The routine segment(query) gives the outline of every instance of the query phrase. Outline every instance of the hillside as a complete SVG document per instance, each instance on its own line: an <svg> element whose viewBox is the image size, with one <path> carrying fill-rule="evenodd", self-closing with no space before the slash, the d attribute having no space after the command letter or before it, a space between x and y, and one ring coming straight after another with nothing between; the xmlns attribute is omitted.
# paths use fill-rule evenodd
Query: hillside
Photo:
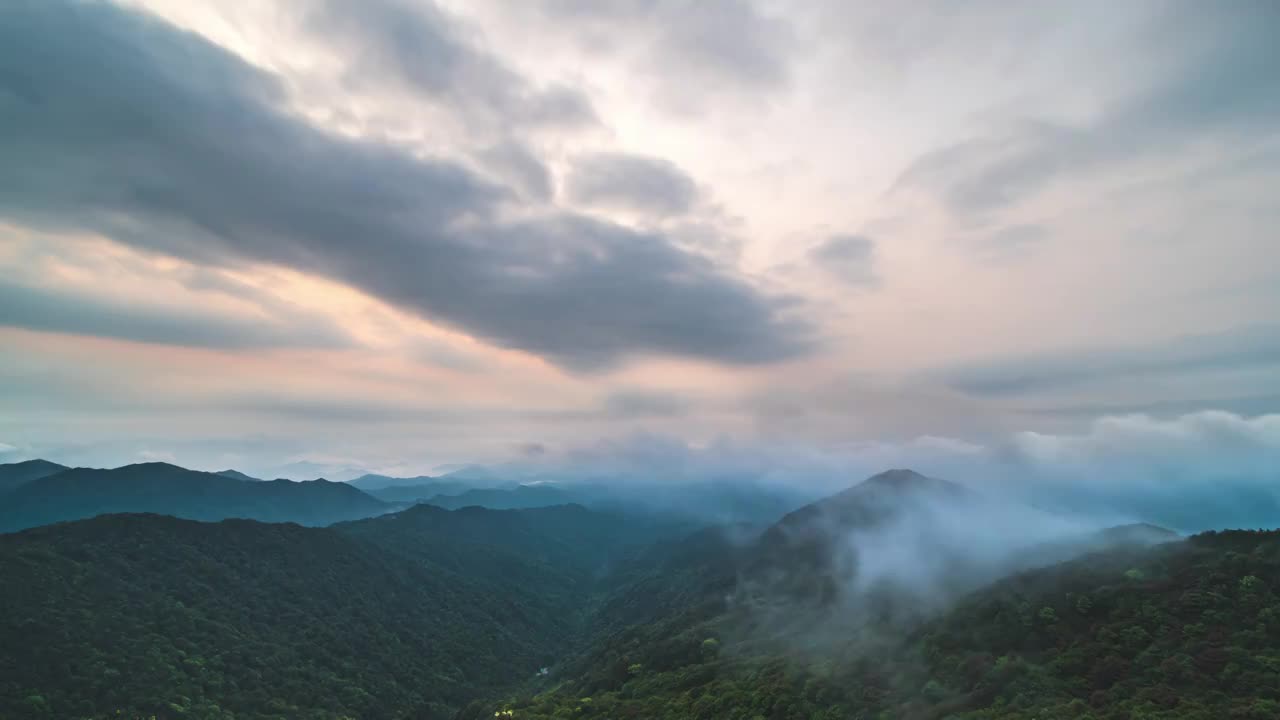
<svg viewBox="0 0 1280 720"><path fill-rule="evenodd" d="M107 470L81 468L66 470L31 481L8 494L0 511L0 530L8 531L62 521L87 518L106 513L149 512L210 521L232 518L245 518L271 522L296 522L308 525L320 525L384 513L391 507L345 484L320 480L305 482L278 481L245 481L216 474L193 471L164 463L145 463Z"/></svg>
<svg viewBox="0 0 1280 720"><path fill-rule="evenodd" d="M0 536L0 647L0 717L100 717L119 709L142 716L220 718L443 717L466 700L525 679L569 649L575 609L586 600L585 594L565 594L554 575L511 569L537 561L521 559L518 546L525 540L541 543L537 553L568 571L593 565L554 553L597 552L588 518L569 528L564 513L524 523L511 512L490 518L423 507L414 512L436 515L435 533L411 517L323 529L235 520L209 524L154 515L114 515ZM402 546L403 554L384 550L402 542L456 534L447 545ZM509 540L482 541L499 525L523 528ZM443 567L455 554L466 558L457 568ZM563 529L559 551L548 546ZM393 526L406 532L381 532Z"/></svg>
<svg viewBox="0 0 1280 720"><path fill-rule="evenodd" d="M0 654L0 717L104 717L118 709L144 717L256 718L447 717L466 701L510 688L581 648L584 621L597 583L628 550L680 530L646 519L593 513L575 505L517 512L469 508L453 512L421 504L401 513L322 528L232 520L209 524L157 515L110 515L0 536L0 646L13 649Z"/></svg>
<svg viewBox="0 0 1280 720"><path fill-rule="evenodd" d="M666 623L635 628L612 639L612 647L587 670L546 693L493 706L475 703L464 717L478 717L497 710L510 710L516 718L580 717L711 718L763 716L781 718L906 718L910 720L1041 720L1146 718L1196 720L1275 718L1280 709L1280 593L1273 580L1280 576L1280 532L1227 532L1151 546L1129 545L1016 575L968 595L954 607L897 638L864 636L816 655L750 651L723 618L680 629Z"/></svg>
<svg viewBox="0 0 1280 720"><path fill-rule="evenodd" d="M30 482L69 469L65 466L40 459L36 459L16 463L0 464L0 495L4 494Z"/></svg>

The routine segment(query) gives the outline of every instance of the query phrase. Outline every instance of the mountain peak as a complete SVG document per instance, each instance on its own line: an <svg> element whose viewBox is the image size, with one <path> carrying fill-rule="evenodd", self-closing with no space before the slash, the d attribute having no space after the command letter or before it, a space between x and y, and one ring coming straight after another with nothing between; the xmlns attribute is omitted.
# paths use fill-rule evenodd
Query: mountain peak
<svg viewBox="0 0 1280 720"><path fill-rule="evenodd" d="M854 495L861 495L867 492L917 493L947 495L965 495L968 491L965 487L949 481L927 476L910 469L900 468L885 471L873 476L844 492Z"/></svg>
<svg viewBox="0 0 1280 720"><path fill-rule="evenodd" d="M897 485L906 484L919 484L933 482L935 480L911 469L903 468L896 468L881 472L865 480L863 484Z"/></svg>
<svg viewBox="0 0 1280 720"><path fill-rule="evenodd" d="M19 468L34 468L38 467L45 468L60 468L65 469L67 467L41 458L36 458L7 464L8 467Z"/></svg>

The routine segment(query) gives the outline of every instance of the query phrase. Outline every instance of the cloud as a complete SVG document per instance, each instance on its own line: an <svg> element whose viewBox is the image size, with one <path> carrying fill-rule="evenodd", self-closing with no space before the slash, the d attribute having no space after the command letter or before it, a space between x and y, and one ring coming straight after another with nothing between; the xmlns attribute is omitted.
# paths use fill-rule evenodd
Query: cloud
<svg viewBox="0 0 1280 720"><path fill-rule="evenodd" d="M476 44L459 22L429 0L364 0L355 3L342 0L312 0L303 15L306 28L329 48L339 51L348 62L344 83L354 90L393 82L421 99L438 103L463 116L471 123L481 123L496 129L572 128L595 125L598 121L590 101L579 91L566 87L537 87Z"/></svg>
<svg viewBox="0 0 1280 720"><path fill-rule="evenodd" d="M100 336L145 343L227 349L290 347L333 348L351 346L353 340L337 326L323 318L294 316L283 322L273 319L225 314L199 308L132 302L101 295L0 282L0 325L38 331Z"/></svg>
<svg viewBox="0 0 1280 720"><path fill-rule="evenodd" d="M773 438L752 440L721 438L701 446L670 436L642 434L601 441L538 459L540 471L566 478L608 478L617 483L680 485L723 481L787 489L814 498L852 486L868 476L892 467L910 467L931 476L959 482L996 501L1053 512L1064 522L1079 520L1098 526L1148 521L1186 532L1229 527L1280 527L1280 414L1248 417L1220 411L1202 411L1173 417L1135 415L1098 417L1079 433L1014 432L981 444L957 438L925 436L898 442L865 442L834 446L780 442Z"/></svg>
<svg viewBox="0 0 1280 720"><path fill-rule="evenodd" d="M1274 68L1280 65L1280 47L1273 41L1280 29L1280 12L1265 2L1238 5L1178 4L1157 15L1140 39L1139 55L1160 69L1135 87L1104 101L1102 108L1087 120L1075 122L1028 118L997 131L956 142L920 156L900 177L896 187L919 187L935 193L956 213L980 215L1006 208L1061 181L1095 169L1144 158L1159 158L1199 141L1228 137L1241 148L1249 147L1247 140L1271 137L1280 114L1280 90L1274 80Z"/></svg>
<svg viewBox="0 0 1280 720"><path fill-rule="evenodd" d="M550 170L526 145L509 140L485 149L477 154L477 158L484 167L497 175L499 179L515 187L525 198L542 202L550 202L555 194L554 181Z"/></svg>
<svg viewBox="0 0 1280 720"><path fill-rule="evenodd" d="M1276 483L1280 466L1280 415L1243 416L1221 411L1204 411L1163 419L1146 415L1108 416L1096 419L1083 434L1018 433L997 453L1005 465L1005 488L1047 506L1083 512L1106 512L1159 523L1184 531L1232 527L1276 527L1280 511L1280 490Z"/></svg>
<svg viewBox="0 0 1280 720"><path fill-rule="evenodd" d="M875 243L867 237L858 235L833 235L809 251L809 258L813 263L841 282L853 286L869 286L878 284L879 280L874 267Z"/></svg>
<svg viewBox="0 0 1280 720"><path fill-rule="evenodd" d="M547 31L558 33L599 54L618 55L653 82L658 99L665 107L686 113L704 110L713 98L736 97L752 98L783 90L791 84L795 31L786 17L765 12L759 3L748 0L602 0L598 2L580 2L576 0L543 0L534 5L534 19L541 20Z"/></svg>
<svg viewBox="0 0 1280 720"><path fill-rule="evenodd" d="M1181 336L1162 343L1124 348L1109 348L994 360L944 369L935 373L950 387L971 395L994 397L1014 396L1043 391L1076 388L1093 382L1171 373L1280 366L1280 325L1254 325L1211 334Z"/></svg>
<svg viewBox="0 0 1280 720"><path fill-rule="evenodd" d="M1141 414L1102 417L1094 421L1085 433L1075 435L1048 435L1028 431L1015 434L1010 451L1018 458L1034 464L1061 469L1110 467L1113 474L1122 476L1139 467L1154 475L1172 474L1186 479L1226 474L1267 475L1279 471L1273 461L1280 458L1280 415L1265 415L1249 418L1221 411L1202 411L1166 419Z"/></svg>
<svg viewBox="0 0 1280 720"><path fill-rule="evenodd" d="M544 444L536 442L519 443L516 448L517 452L523 457L532 458L540 457L544 455L548 452L548 448Z"/></svg>
<svg viewBox="0 0 1280 720"><path fill-rule="evenodd" d="M672 393L633 390L618 392L609 395L604 402L605 412L612 416L632 418L633 417L675 417L687 414L692 406L688 399Z"/></svg>
<svg viewBox="0 0 1280 720"><path fill-rule="evenodd" d="M809 326L785 315L792 302L762 293L742 278L678 248L668 238L570 214L506 220L500 211L513 194L448 161L411 155L392 146L330 135L281 110L282 91L274 78L199 38L142 15L108 5L32 1L7 11L0 35L0 163L21 170L0 179L0 214L31 227L92 231L138 247L212 265L274 264L333 278L394 304L497 345L532 352L573 370L602 369L636 355L672 354L725 363L767 363L806 354L813 345Z"/></svg>
<svg viewBox="0 0 1280 720"><path fill-rule="evenodd" d="M664 159L623 153L593 153L576 157L571 164L565 183L566 196L572 202L582 206L617 209L662 217L688 213L698 200L698 189L693 179L673 163Z"/></svg>

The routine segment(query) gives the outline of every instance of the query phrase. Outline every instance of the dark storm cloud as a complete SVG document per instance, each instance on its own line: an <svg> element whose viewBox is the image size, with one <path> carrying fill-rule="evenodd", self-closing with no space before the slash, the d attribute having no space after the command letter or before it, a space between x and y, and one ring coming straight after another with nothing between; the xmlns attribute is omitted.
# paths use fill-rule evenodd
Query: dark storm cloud
<svg viewBox="0 0 1280 720"><path fill-rule="evenodd" d="M402 0L310 0L305 18L306 28L327 45L339 49L348 60L346 83L356 87L393 80L424 98L437 101L475 121L498 123L505 127L570 127L594 124L598 121L589 100L581 93L568 87L537 88L473 42L457 21L428 0L409 2Z"/></svg>
<svg viewBox="0 0 1280 720"><path fill-rule="evenodd" d="M1280 366L1280 326L1265 325L1248 327L1209 335L1186 336L1152 346L1076 352L1002 360L947 369L939 373L946 385L965 393L980 396L1012 396L1078 386L1093 382L1160 373L1247 369Z"/></svg>
<svg viewBox="0 0 1280 720"><path fill-rule="evenodd" d="M8 3L0 12L0 167L0 217L49 229L97 231L122 242L209 264L273 263L335 278L395 304L502 346L534 352L566 367L598 369L637 354L675 354L728 363L760 363L797 356L810 348L808 326L784 317L789 302L759 293L754 287L697 256L679 250L665 237L571 215L512 223L497 219L499 206L515 196L456 165L322 132L280 109L280 90L271 77L202 39L142 15L109 5L42 2Z"/></svg>
<svg viewBox="0 0 1280 720"><path fill-rule="evenodd" d="M621 153L594 153L574 158L565 181L565 194L569 200L580 205L627 210L661 216L681 215L690 211L698 199L698 189L693 179L673 163L661 158Z"/></svg>
<svg viewBox="0 0 1280 720"><path fill-rule="evenodd" d="M1234 3L1174 3L1149 26L1138 49L1140 58L1162 69L1137 90L1111 101L1093 121L1074 126L1032 119L1001 132L968 139L918 157L898 181L898 187L921 187L937 193L956 212L980 213L1006 207L1068 176L1107 164L1162 154L1191 141L1229 132L1234 141L1273 137L1280 118L1280 84L1275 81L1280 62L1280 6L1261 0Z"/></svg>
<svg viewBox="0 0 1280 720"><path fill-rule="evenodd" d="M856 235L834 235L810 250L809 257L813 263L843 283L856 286L875 285L879 280L874 267L875 243L867 237Z"/></svg>
<svg viewBox="0 0 1280 720"><path fill-rule="evenodd" d="M224 315L190 308L142 304L49 289L0 282L0 325L39 331L108 337L138 342L197 347L234 349L285 347L344 347L352 344L351 338L331 323L321 318L292 318L286 323Z"/></svg>

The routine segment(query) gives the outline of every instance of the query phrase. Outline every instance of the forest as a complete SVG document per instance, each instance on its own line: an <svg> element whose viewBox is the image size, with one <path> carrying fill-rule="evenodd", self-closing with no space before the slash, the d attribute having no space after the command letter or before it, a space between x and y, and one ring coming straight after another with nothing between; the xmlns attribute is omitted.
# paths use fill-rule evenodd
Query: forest
<svg viewBox="0 0 1280 720"><path fill-rule="evenodd" d="M483 717L993 720L1168 718L1273 718L1280 710L1280 531L1209 532L1186 538L1153 526L1129 526L1054 539L1001 555L997 573L990 556L936 535L934 512L989 518L995 506L961 486L894 470L761 525L700 525L682 517L565 505L509 510L425 505L325 527L235 519L203 522L150 513L108 514L0 535L0 718L226 718L277 719L402 718L476 720ZM875 584L858 583L874 568L877 533L900 540L903 527L928 543ZM941 558L927 585L896 583Z"/></svg>

